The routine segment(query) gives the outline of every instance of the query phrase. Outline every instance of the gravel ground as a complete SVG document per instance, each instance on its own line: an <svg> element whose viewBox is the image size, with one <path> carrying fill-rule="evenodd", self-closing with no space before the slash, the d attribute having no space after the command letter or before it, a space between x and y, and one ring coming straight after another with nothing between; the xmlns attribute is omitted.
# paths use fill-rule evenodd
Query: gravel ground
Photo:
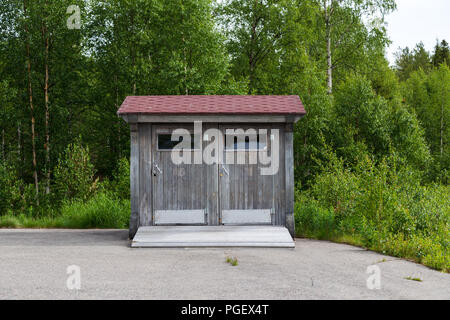
<svg viewBox="0 0 450 320"><path fill-rule="evenodd" d="M297 239L295 249L240 248L220 249L170 249L130 248L126 230L38 230L4 229L0 231L0 299L450 299L450 275L435 271L414 263L382 255L351 246L328 242ZM79 266L81 289L67 289L68 278L73 279L73 275L67 273L67 268L72 265ZM381 289L368 289L367 280L372 275L366 271L372 265L379 267ZM228 256L237 257L238 265L233 267L225 261ZM408 277L419 278L421 282L404 279Z"/></svg>

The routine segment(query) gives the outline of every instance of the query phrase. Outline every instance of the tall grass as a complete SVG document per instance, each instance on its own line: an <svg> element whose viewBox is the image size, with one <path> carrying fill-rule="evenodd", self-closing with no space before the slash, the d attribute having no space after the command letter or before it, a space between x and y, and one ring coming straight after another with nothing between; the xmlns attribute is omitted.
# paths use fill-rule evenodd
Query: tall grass
<svg viewBox="0 0 450 320"><path fill-rule="evenodd" d="M25 214L15 215L11 213L4 216L0 216L0 227L13 228L76 228L80 229L91 228L115 228L119 229L128 228L130 207L130 200L119 199L112 192L103 191L96 193L93 197L86 201L81 200L67 201L57 210L52 213L52 215L37 218L31 217Z"/></svg>

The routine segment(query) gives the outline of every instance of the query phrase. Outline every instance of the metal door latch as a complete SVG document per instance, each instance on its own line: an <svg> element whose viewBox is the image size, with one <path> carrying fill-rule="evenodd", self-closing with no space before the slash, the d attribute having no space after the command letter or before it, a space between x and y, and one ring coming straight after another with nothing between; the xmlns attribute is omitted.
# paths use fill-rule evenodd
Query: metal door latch
<svg viewBox="0 0 450 320"><path fill-rule="evenodd" d="M153 175L156 176L158 175L156 174L162 174L162 171L156 163L153 166Z"/></svg>
<svg viewBox="0 0 450 320"><path fill-rule="evenodd" d="M222 167L223 171L227 174L225 175L229 175L229 171L227 170L223 164L222 163Z"/></svg>

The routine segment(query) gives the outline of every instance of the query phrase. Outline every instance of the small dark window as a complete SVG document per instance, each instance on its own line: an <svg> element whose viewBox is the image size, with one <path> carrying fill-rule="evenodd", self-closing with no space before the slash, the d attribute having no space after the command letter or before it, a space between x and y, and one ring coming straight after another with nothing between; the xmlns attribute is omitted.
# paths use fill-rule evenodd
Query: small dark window
<svg viewBox="0 0 450 320"><path fill-rule="evenodd" d="M172 141L172 135L170 134L158 134L157 138L158 150L172 150L177 145L181 142L183 141L183 136L179 137L179 141ZM195 135L191 134L191 149L194 150L194 136Z"/></svg>
<svg viewBox="0 0 450 320"><path fill-rule="evenodd" d="M239 142L238 137L235 136L233 145L230 147L226 146L226 150L250 151L265 150L266 150L267 146L267 139L265 140L263 139L261 140L259 135L257 135L256 148L254 146L250 146L250 137L246 135L243 142L241 138Z"/></svg>

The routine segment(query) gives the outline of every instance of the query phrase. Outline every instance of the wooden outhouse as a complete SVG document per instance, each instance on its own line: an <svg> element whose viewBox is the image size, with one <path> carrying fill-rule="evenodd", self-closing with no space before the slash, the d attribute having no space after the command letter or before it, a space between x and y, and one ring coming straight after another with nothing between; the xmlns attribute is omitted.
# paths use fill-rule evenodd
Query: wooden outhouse
<svg viewBox="0 0 450 320"><path fill-rule="evenodd" d="M294 170L293 147L293 124L306 114L299 96L130 96L125 99L117 114L130 124L131 136L130 174L131 196L130 238L133 238L138 228L143 226L192 225L225 226L258 225L284 226L294 235Z"/></svg>

